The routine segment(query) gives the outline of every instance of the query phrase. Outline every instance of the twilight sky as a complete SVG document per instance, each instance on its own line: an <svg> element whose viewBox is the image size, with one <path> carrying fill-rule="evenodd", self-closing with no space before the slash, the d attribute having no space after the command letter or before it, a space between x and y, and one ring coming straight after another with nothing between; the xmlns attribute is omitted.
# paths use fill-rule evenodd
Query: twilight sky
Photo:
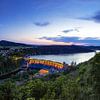
<svg viewBox="0 0 100 100"><path fill-rule="evenodd" d="M48 45L55 44L67 45L71 44L84 45L100 45L100 0L0 0L0 40L7 40L16 42L20 42L30 44L28 43L35 44L40 44L38 45L44 44Z"/></svg>

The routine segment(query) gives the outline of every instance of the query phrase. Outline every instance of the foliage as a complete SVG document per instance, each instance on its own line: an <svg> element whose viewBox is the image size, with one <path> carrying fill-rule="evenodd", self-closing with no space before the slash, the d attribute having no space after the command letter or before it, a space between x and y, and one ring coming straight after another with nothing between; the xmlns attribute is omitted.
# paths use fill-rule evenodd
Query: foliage
<svg viewBox="0 0 100 100"><path fill-rule="evenodd" d="M7 81L3 84L0 84L0 100L11 100L18 99L19 95L18 97L18 92L15 84L13 83L9 80Z"/></svg>
<svg viewBox="0 0 100 100"><path fill-rule="evenodd" d="M100 54L97 54L95 57L88 61L80 64L78 65L76 70L70 73L66 74L58 75L58 74L53 75L49 75L41 79L38 79L30 80L22 85L18 86L15 86L11 81L5 82L4 83L0 85L0 100L12 100L12 98L16 100L100 100L100 80L99 82L100 76ZM5 99L8 98L9 96L9 99Z"/></svg>
<svg viewBox="0 0 100 100"><path fill-rule="evenodd" d="M20 61L21 63L22 58L18 59L14 57L11 56L7 57L0 56L0 74L4 74L12 71L16 69L20 66Z"/></svg>

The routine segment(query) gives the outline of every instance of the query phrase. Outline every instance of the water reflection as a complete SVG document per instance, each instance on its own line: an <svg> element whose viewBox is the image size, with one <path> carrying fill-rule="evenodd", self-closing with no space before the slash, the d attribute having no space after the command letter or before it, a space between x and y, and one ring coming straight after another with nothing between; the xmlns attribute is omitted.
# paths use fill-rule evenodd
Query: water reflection
<svg viewBox="0 0 100 100"><path fill-rule="evenodd" d="M59 62L63 63L61 62L65 62L69 64L73 61L77 63L77 64L82 62L87 61L93 57L94 57L95 53L93 52L89 53L82 53L72 54L68 54L54 55L41 55L31 56L31 58L40 59L50 60Z"/></svg>

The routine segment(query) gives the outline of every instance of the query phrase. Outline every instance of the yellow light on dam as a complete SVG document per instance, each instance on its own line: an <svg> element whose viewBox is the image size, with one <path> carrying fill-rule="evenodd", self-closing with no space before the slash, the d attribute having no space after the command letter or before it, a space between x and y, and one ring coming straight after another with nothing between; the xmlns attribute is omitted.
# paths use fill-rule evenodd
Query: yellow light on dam
<svg viewBox="0 0 100 100"><path fill-rule="evenodd" d="M59 69L63 68L63 64L61 63L48 60L44 60L34 59L30 59L29 62L29 64L41 64L54 67Z"/></svg>

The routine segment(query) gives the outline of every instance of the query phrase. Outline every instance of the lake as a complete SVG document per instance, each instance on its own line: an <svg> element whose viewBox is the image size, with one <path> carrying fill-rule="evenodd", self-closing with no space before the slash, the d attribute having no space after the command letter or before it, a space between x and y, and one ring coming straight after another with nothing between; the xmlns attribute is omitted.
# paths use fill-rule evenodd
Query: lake
<svg viewBox="0 0 100 100"><path fill-rule="evenodd" d="M41 59L50 60L58 62L62 62L60 63L65 62L68 64L71 64L72 61L76 62L78 64L82 62L88 61L90 59L95 56L95 52L91 52L89 53L79 53L71 54L67 54L53 55L40 55L30 56L30 58Z"/></svg>

